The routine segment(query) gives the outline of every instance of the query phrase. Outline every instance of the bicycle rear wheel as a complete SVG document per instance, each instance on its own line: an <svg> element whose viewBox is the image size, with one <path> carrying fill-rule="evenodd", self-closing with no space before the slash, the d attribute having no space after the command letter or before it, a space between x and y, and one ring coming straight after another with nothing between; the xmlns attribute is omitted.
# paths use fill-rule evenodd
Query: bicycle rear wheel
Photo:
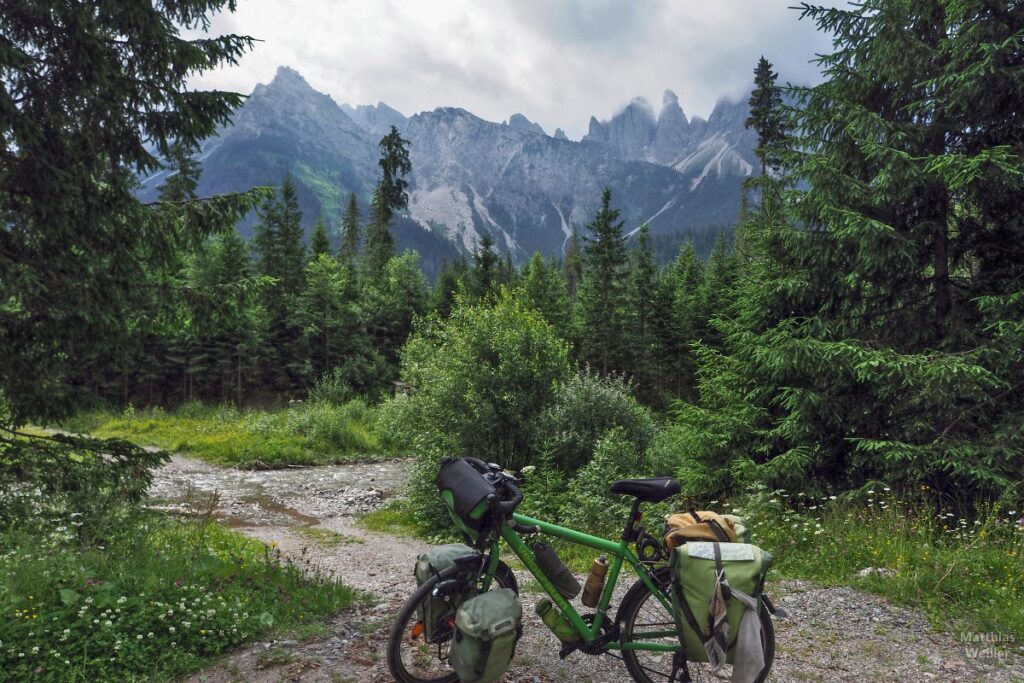
<svg viewBox="0 0 1024 683"><path fill-rule="evenodd" d="M448 657L452 633L441 636L436 643L427 643L422 632L422 624L419 620L420 605L431 599L431 594L439 579L435 576L422 584L403 605L396 617L388 638L386 657L388 668L394 679L400 683L457 683L458 678L449 666ZM514 574L503 562L499 562L491 588L510 588L518 594L518 586Z"/></svg>
<svg viewBox="0 0 1024 683"><path fill-rule="evenodd" d="M677 644L679 639L675 634L675 621L672 614L642 581L637 581L628 591L621 604L617 617L625 641L639 641L656 643ZM665 683L671 679L673 663L673 653L636 650L623 650L622 657L628 672L637 683ZM762 625L765 665L755 683L762 683L766 680L774 659L775 649L775 638L771 618L763 603L759 612ZM697 683L732 680L732 666L727 666L718 675L712 674L708 663L689 661L687 665L693 681ZM665 598L669 597L670 573L669 567L661 567L652 574L653 582Z"/></svg>

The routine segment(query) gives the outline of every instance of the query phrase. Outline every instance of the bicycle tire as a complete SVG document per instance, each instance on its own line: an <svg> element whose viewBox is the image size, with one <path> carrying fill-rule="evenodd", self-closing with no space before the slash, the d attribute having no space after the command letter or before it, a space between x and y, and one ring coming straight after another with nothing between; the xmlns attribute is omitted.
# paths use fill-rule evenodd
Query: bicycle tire
<svg viewBox="0 0 1024 683"><path fill-rule="evenodd" d="M643 614L644 626L669 627L674 629L674 618L657 599L648 605L653 595L644 583L638 580L625 595L616 616L624 641L630 641L638 620ZM636 683L663 683L671 679L673 654L633 650L622 650L622 658L628 672ZM754 683L762 683L766 680L772 666L775 654L775 637L771 617L762 601L759 612L764 640L765 665ZM693 683L701 683L705 681L721 681L722 677L712 675L706 662L687 661ZM668 596L671 569L662 566L651 575L653 583L664 591L663 595ZM664 641L678 643L678 638L674 635ZM732 677L727 675L726 680Z"/></svg>
<svg viewBox="0 0 1024 683"><path fill-rule="evenodd" d="M396 616L387 640L386 660L388 669L394 679L400 683L457 683L458 677L449 667L446 658L442 658L448 643L429 645L425 642L417 643L415 638L406 638L418 616L418 608L421 602L430 598L431 592L439 580L439 576L434 576L420 586L406 601ZM499 561L491 588L510 588L518 595L518 584L512 571L505 563ZM433 671L429 674L410 671L403 655L406 650L420 662L425 670ZM432 655L429 651L436 648L438 654Z"/></svg>

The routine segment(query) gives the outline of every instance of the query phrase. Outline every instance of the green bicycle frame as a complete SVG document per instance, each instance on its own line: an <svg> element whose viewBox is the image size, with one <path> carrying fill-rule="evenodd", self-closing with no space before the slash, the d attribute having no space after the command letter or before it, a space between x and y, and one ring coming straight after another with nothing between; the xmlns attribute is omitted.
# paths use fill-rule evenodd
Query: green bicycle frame
<svg viewBox="0 0 1024 683"><path fill-rule="evenodd" d="M608 618L607 611L623 564L627 563L651 592L671 614L672 604L654 584L649 577L646 568L629 548L629 541L625 539L615 542L516 513L512 517L519 524L538 527L543 534L563 539L572 543L592 547L611 559L604 589L600 597L592 625L588 625L579 613L554 586L540 568L534 554L510 524L503 523L500 532L501 536L546 592L585 643L591 642L600 636L603 623ZM629 641L607 643L608 649L639 650L673 652L681 650L680 644ZM649 638L676 637L677 633L673 630L636 634ZM492 560L487 575L491 576L498 556L497 541L490 554Z"/></svg>

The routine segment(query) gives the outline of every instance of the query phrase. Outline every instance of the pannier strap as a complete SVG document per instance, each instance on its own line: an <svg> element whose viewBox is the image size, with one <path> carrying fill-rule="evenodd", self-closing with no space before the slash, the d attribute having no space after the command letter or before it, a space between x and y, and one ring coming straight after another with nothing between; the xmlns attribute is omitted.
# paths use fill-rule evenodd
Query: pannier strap
<svg viewBox="0 0 1024 683"><path fill-rule="evenodd" d="M478 675L482 674L485 669L489 659L492 646L492 639L482 640L481 648L480 649L482 657L479 658L475 667L474 668L474 672Z"/></svg>
<svg viewBox="0 0 1024 683"><path fill-rule="evenodd" d="M696 523L708 526L719 541L720 542L730 542L729 537L716 520L712 519L705 520L701 518L695 508L690 508L689 513L693 518Z"/></svg>
<svg viewBox="0 0 1024 683"><path fill-rule="evenodd" d="M717 576L721 585L723 597L727 602L731 596L731 588L728 582L728 578L725 574L722 559L721 549L719 543L712 543Z"/></svg>

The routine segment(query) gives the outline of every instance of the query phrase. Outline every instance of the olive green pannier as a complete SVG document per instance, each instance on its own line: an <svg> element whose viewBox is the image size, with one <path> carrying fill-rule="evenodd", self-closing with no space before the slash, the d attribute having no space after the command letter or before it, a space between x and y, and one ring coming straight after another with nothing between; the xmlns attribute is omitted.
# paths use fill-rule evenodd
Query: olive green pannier
<svg viewBox="0 0 1024 683"><path fill-rule="evenodd" d="M505 673L514 654L516 645L522 633L522 607L515 592L510 589L504 588L486 592L465 601L458 610L455 620L455 633L450 652L450 663L462 683L490 683L501 677Z"/></svg>

